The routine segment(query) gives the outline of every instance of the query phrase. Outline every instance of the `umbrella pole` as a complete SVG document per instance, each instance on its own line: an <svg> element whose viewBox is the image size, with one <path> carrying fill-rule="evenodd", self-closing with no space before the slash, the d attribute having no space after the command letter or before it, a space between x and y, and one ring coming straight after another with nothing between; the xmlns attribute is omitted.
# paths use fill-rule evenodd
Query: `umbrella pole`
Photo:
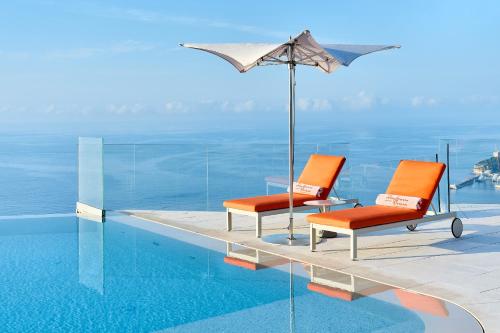
<svg viewBox="0 0 500 333"><path fill-rule="evenodd" d="M294 146L295 140L294 136L295 132L295 87L296 83L295 78L295 69L296 65L293 60L293 45L291 42L288 46L289 90L289 216L288 235L284 234L276 234L263 237L263 241L275 244L280 244L292 246L304 246L309 244L309 235L301 234L294 235L294 207L293 202L294 194L293 190L294 174Z"/></svg>
<svg viewBox="0 0 500 333"><path fill-rule="evenodd" d="M288 63L289 69L289 227L288 225L289 235L288 239L290 246L294 239L293 228L293 193L294 171L294 141L295 119L295 65L293 61L293 46L289 44L289 65Z"/></svg>

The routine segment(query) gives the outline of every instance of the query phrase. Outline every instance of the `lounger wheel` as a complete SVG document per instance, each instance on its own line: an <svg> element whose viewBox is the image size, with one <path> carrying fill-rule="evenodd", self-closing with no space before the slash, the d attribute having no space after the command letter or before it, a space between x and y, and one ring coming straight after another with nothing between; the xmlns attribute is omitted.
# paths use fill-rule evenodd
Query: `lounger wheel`
<svg viewBox="0 0 500 333"><path fill-rule="evenodd" d="M363 207L364 206L360 203L357 203L352 207L355 208Z"/></svg>
<svg viewBox="0 0 500 333"><path fill-rule="evenodd" d="M462 221L458 218L454 218L451 225L451 231L454 237L456 238L460 238L462 234L463 230L463 225Z"/></svg>
<svg viewBox="0 0 500 333"><path fill-rule="evenodd" d="M410 224L412 225L408 225L406 226L409 231L414 231L416 229L417 225L418 224Z"/></svg>

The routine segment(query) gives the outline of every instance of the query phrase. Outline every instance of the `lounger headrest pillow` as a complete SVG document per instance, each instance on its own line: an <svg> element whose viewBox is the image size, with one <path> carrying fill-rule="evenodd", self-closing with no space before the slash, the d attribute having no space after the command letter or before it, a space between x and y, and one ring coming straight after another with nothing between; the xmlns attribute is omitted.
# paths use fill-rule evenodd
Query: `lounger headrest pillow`
<svg viewBox="0 0 500 333"><path fill-rule="evenodd" d="M318 198L322 197L322 196L326 189L322 187L313 185L306 184L302 183L294 182L293 185L293 192L296 193L304 194L314 196ZM289 193L289 188L287 190Z"/></svg>
<svg viewBox="0 0 500 333"><path fill-rule="evenodd" d="M416 197L399 195L389 194L379 194L376 199L376 204L379 205L393 207L408 208L406 209L420 210L424 202L425 201L421 198Z"/></svg>

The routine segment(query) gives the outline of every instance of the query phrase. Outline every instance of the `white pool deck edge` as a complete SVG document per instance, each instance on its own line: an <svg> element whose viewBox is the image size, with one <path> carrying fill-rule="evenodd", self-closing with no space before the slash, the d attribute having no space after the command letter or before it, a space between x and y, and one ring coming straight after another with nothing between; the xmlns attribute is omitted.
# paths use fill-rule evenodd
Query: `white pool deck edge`
<svg viewBox="0 0 500 333"><path fill-rule="evenodd" d="M461 306L470 312L480 321L486 332L500 332L500 205L470 205L456 205L456 208L464 224L463 238L455 239L451 234L449 221L442 221L419 226L415 232L410 232L403 228L392 229L362 236L358 240L358 261L351 261L349 257L349 238L342 236L318 244L316 252L312 253L307 246L293 247L266 243L255 237L255 220L244 216L233 216L233 231L229 232L225 230L225 212L129 210L122 212L142 219L206 236L224 241L229 241L282 256L351 274L364 278L444 299ZM263 219L263 236L279 233L286 233L287 214L277 216L267 217ZM307 213L296 214L296 233L308 234L309 229L305 217Z"/></svg>

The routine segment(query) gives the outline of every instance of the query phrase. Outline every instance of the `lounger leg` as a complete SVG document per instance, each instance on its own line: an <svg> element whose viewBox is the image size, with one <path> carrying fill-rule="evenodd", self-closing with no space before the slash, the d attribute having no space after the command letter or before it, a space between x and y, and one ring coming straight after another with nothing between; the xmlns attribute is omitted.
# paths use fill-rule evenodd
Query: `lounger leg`
<svg viewBox="0 0 500 333"><path fill-rule="evenodd" d="M314 252L316 249L316 230L313 226L313 224L311 224L310 227L310 248L311 252Z"/></svg>
<svg viewBox="0 0 500 333"><path fill-rule="evenodd" d="M257 215L256 220L256 237L259 238L261 237L262 229L262 219L260 215Z"/></svg>
<svg viewBox="0 0 500 333"><path fill-rule="evenodd" d="M231 231L232 229L232 214L228 209L226 215L227 231Z"/></svg>
<svg viewBox="0 0 500 333"><path fill-rule="evenodd" d="M352 260L356 260L357 258L357 236L354 231L353 231L351 235L350 250L351 258Z"/></svg>

